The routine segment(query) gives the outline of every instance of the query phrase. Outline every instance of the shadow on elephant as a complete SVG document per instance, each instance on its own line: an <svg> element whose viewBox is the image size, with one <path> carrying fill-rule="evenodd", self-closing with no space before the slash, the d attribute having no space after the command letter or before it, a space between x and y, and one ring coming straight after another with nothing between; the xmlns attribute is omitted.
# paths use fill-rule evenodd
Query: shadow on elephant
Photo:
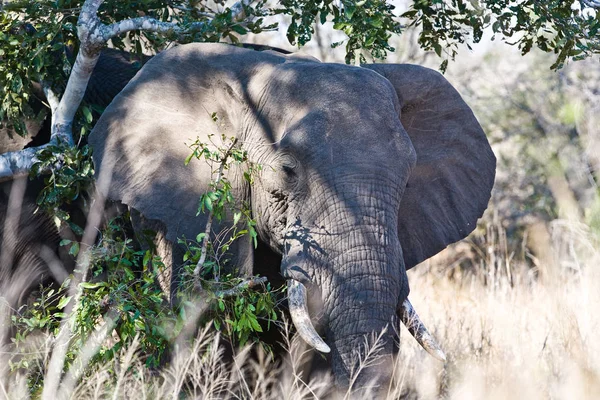
<svg viewBox="0 0 600 400"><path fill-rule="evenodd" d="M457 92L439 73L419 66L374 64L361 67L320 63L316 60L271 53L261 53L214 44L192 44L173 48L154 57L111 103L90 135L100 190L109 199L123 202L138 213L138 231L148 223L159 229L165 261L172 270L170 292L177 292L181 250L176 241L181 237L194 237L206 228L208 215L197 215L198 201L213 180L211 166L200 162L183 165L191 150L185 143L198 137L206 143L211 135L216 147L224 147L231 136L254 163L264 166L252 186L246 184L239 169L232 168L226 171L235 198L250 203L265 256L281 263L264 267L290 281L290 304L306 310L306 300L291 301L292 292L307 290L319 307L309 312L322 325L325 341L317 335L309 320L297 329L307 329L305 339L328 355L338 386L347 386L356 363L355 350L361 347L365 336L382 330L407 315L417 316L407 300L409 292L406 271L471 232L487 205L495 173L495 158L477 120ZM241 240L232 248L233 262L244 275L253 273L260 262L250 240ZM385 362L361 372L358 386L373 380L382 386L392 378ZM392 362L395 336L391 330L383 337L382 356ZM424 329L419 321L411 331L423 345ZM215 232L233 223L230 215L212 227Z"/></svg>

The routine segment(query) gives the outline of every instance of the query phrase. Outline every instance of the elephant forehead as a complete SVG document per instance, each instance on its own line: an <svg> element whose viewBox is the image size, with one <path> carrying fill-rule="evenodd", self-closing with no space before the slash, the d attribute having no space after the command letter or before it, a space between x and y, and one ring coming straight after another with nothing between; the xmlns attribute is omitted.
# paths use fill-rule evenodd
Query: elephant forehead
<svg viewBox="0 0 600 400"><path fill-rule="evenodd" d="M262 96L266 95L275 101L272 106L285 105L280 100L286 100L285 106L292 105L314 107L320 105L330 106L340 102L361 107L371 107L375 102L392 101L396 96L393 88L386 79L370 70L341 64L332 64L308 62L297 62L276 65L270 72ZM266 79L262 76L257 79Z"/></svg>
<svg viewBox="0 0 600 400"><path fill-rule="evenodd" d="M339 64L326 64L298 62L274 66L267 76L256 77L250 84L258 89L250 91L258 97L254 101L260 111L257 117L263 127L267 124L269 139L274 142L306 140L310 142L321 139L348 140L358 143L364 140L371 144L374 130L378 133L380 141L387 135L389 140L396 139L400 136L405 136L397 114L398 102L394 89L386 79L370 70ZM291 132L296 132L295 136L286 138Z"/></svg>

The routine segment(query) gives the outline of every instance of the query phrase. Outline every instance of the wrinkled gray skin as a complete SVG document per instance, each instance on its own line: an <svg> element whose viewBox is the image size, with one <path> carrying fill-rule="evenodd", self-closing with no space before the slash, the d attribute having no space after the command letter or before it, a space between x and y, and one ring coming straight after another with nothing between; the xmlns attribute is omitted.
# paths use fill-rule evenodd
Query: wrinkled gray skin
<svg viewBox="0 0 600 400"><path fill-rule="evenodd" d="M280 274L304 283L318 303L311 311L314 319L319 319L331 351L330 360L338 386L345 387L354 364L353 351L361 347L364 335L380 331L394 320L399 306L409 293L406 270L470 233L487 205L495 173L495 158L475 117L456 91L439 73L414 65L368 65L363 68L268 53L261 53L215 44L191 44L170 49L151 60L108 107L90 136L99 182L109 199L120 200L141 214L140 219L162 227L163 244L176 243L179 236L194 237L205 229L207 215L196 216L198 200L212 179L208 165L194 160L187 168L182 161L192 152L186 145L198 137L208 143L207 135L221 133L235 137L253 161L264 166L251 189L244 181L239 170L226 171L238 198L250 201L260 238L274 255L282 255ZM253 271L254 251L246 240L232 250L245 274ZM391 366L386 362L361 373L359 386L375 378L382 385L390 379ZM384 342L383 355L393 355L394 329L388 329ZM170 248L171 260L176 282L181 250L175 245ZM215 111L220 120L215 124L210 117Z"/></svg>

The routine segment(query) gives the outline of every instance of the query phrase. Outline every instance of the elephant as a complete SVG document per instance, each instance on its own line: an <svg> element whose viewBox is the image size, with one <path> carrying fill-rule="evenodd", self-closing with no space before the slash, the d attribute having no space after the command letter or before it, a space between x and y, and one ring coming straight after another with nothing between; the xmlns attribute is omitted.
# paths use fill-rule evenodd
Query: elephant
<svg viewBox="0 0 600 400"><path fill-rule="evenodd" d="M187 44L164 51L148 62L106 109L90 136L99 189L104 197L130 206L138 231L150 226L156 230L164 263L171 269L170 293L177 292L183 259L178 237L194 237L205 230L209 216L197 213L199 199L211 183L211 167L198 162L184 167L184 161L191 151L184 143L197 137L203 142L224 137L232 137L253 162L263 166L251 187L243 180L239 168L225 171L236 197L250 204L260 241L256 250L249 241L240 241L232 249L232 261L244 275L255 272L263 258L282 261L265 267L289 280L290 308L306 311L306 288L319 305L310 311L324 329L325 342L318 337L309 319L297 316L294 322L305 339L318 349L327 353L338 386L345 387L355 366L354 350L362 344L364 336L384 329L402 314L411 313L406 271L469 234L487 206L495 175L496 160L481 126L461 96L440 73L417 65L372 64L357 66L323 63L310 58L266 52L261 53L220 44ZM391 377L384 363L361 372L359 382L386 383ZM383 355L394 355L394 333L384 336ZM214 231L233 223L231 216L213 226Z"/></svg>
<svg viewBox="0 0 600 400"><path fill-rule="evenodd" d="M263 167L250 187L236 167L225 171L235 197L249 203L260 241L256 250L249 239L231 247L232 260L242 274L253 274L264 257L281 262L264 267L289 280L290 308L306 310L305 289L318 301L309 314L322 325L325 341L318 337L310 319L293 319L304 339L327 354L337 386L346 387L356 362L354 354L366 335L381 331L410 310L407 270L469 234L486 208L494 181L496 160L485 135L474 114L455 89L440 73L424 67L405 64L371 64L356 66L320 62L315 59L204 43L181 45L158 54L150 60L109 105L90 135L99 190L104 197L127 204L137 216L137 230L152 225L157 231L164 262L171 270L171 292L178 289L183 250L177 239L204 232L209 217L206 213L197 215L198 201L211 183L211 167L201 162L183 163L191 151L185 141L208 141L211 134L217 146L227 146L219 138L234 137L236 146L246 151L249 159ZM385 363L363 370L356 382L384 385L391 377ZM395 334L388 328L381 351L385 360L394 355ZM230 215L213 226L214 232L233 223Z"/></svg>

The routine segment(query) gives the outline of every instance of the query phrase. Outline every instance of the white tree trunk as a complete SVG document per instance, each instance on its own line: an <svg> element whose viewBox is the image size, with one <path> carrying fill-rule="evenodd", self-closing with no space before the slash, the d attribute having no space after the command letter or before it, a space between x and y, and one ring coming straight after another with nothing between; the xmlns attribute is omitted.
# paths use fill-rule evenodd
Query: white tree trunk
<svg viewBox="0 0 600 400"><path fill-rule="evenodd" d="M122 21L109 25L102 24L97 15L98 9L105 0L87 0L82 7L77 25L80 48L63 95L58 103L55 95L48 99L52 110L51 137L49 143L35 148L30 148L15 152L11 152L0 155L0 182L11 179L17 176L27 174L36 160L35 156L38 151L50 145L62 144L70 146L74 145L72 126L75 114L84 96L91 75L102 50L110 39L118 35L134 30L141 30L165 33L181 33L185 31L195 31L206 27L207 22L200 22L192 24L184 28L174 23L162 22L150 17L140 17ZM253 0L241 0L231 7L233 20L238 21L244 17L244 6L251 4Z"/></svg>

